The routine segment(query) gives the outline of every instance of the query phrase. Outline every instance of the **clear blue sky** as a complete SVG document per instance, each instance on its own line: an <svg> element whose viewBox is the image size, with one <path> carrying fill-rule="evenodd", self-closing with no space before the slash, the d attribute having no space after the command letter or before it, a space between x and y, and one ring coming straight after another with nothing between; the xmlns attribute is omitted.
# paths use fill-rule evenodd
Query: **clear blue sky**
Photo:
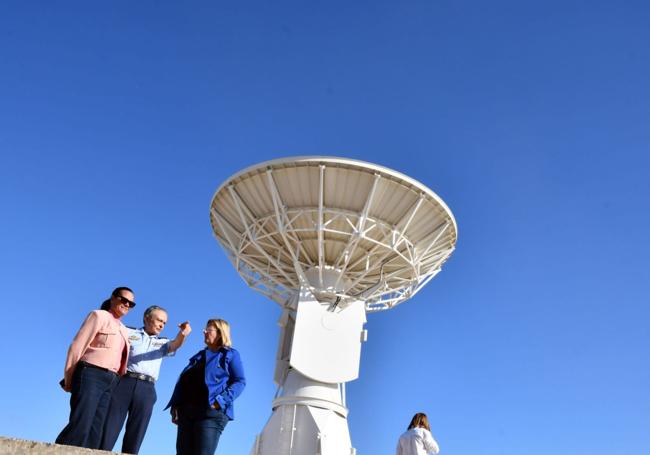
<svg viewBox="0 0 650 455"><path fill-rule="evenodd" d="M348 386L352 440L360 455L392 455L396 440L415 411L427 412L444 455L642 454L650 447L649 281L650 5L641 1L550 1L258 2L57 2L3 1L0 6L0 274L3 313L0 435L52 442L68 418L68 395L58 389L67 347L84 317L118 284L133 287L139 306L124 322L136 326L147 304L167 306L172 324L189 318L196 331L176 357L163 363L154 417L143 447L143 454L173 454L175 429L162 409L187 358L202 346L201 327L210 316L228 318L250 381L222 438L219 454L245 455L270 414L279 307L246 287L212 236L207 211L212 194L223 181L244 167L269 159L294 155L337 155L374 162L409 175L438 192L455 214L459 228L458 248L441 273L415 298L388 312L369 315L360 378Z"/></svg>

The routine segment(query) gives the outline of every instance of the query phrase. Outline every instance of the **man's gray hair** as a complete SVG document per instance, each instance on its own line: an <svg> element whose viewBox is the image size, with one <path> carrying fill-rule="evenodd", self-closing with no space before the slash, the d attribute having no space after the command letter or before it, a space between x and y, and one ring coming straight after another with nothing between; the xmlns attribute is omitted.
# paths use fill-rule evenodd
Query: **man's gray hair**
<svg viewBox="0 0 650 455"><path fill-rule="evenodd" d="M160 310L166 313L167 315L167 311L163 308L159 306L155 305L152 305L145 310L143 318L145 319L149 317L153 312L153 311Z"/></svg>

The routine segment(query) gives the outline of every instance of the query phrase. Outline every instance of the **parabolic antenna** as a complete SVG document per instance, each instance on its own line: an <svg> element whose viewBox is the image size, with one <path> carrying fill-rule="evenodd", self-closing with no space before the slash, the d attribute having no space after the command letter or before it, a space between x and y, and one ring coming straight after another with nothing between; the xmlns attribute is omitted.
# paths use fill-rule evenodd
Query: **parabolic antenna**
<svg viewBox="0 0 650 455"><path fill-rule="evenodd" d="M437 274L454 249L457 237L456 223L450 210L436 194L424 185L402 174L384 167L351 159L315 156L279 159L255 165L234 175L219 188L212 199L210 213L212 227L218 240L239 273L249 286L280 304L283 310L280 320L281 331L275 374L279 390L272 406L273 413L262 433L257 438L251 453L255 455L304 454L338 455L354 453L347 426L344 383L358 377L361 342L365 340L365 313L389 309L409 299Z"/></svg>

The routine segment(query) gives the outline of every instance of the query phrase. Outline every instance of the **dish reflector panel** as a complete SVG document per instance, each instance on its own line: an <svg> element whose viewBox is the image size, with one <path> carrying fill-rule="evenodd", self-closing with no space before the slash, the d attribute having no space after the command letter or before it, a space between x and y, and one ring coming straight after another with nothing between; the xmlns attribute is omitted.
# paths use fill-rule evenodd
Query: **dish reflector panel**
<svg viewBox="0 0 650 455"><path fill-rule="evenodd" d="M437 273L454 249L457 237L456 223L450 210L436 194L424 185L402 174L384 167L356 160L327 157L295 157L275 160L250 167L232 177L219 188L212 199L210 215L213 231L237 270L248 285L282 305L306 283L319 300L365 300L366 312L388 309L410 298ZM339 274L339 281L326 289L322 276L326 272Z"/></svg>

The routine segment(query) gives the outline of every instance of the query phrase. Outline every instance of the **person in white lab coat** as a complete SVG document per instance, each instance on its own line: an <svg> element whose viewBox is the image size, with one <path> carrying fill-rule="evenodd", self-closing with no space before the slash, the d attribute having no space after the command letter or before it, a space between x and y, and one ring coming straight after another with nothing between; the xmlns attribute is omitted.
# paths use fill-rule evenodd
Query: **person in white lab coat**
<svg viewBox="0 0 650 455"><path fill-rule="evenodd" d="M423 413L416 413L409 424L407 431L400 436L397 446L396 455L416 455L439 454L439 446L431 434L427 416Z"/></svg>

